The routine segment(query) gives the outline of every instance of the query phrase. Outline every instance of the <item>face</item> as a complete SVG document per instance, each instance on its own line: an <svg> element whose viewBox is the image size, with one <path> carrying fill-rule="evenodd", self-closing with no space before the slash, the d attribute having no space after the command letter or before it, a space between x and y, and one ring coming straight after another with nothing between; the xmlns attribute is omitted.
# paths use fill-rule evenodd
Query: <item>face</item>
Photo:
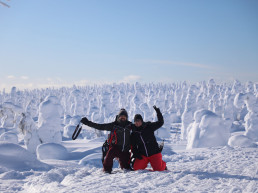
<svg viewBox="0 0 258 193"><path fill-rule="evenodd" d="M120 121L126 121L126 116L125 115L121 115L119 118Z"/></svg>
<svg viewBox="0 0 258 193"><path fill-rule="evenodd" d="M136 121L135 119L135 123L134 121L136 127L140 127L142 125L142 121L138 119Z"/></svg>

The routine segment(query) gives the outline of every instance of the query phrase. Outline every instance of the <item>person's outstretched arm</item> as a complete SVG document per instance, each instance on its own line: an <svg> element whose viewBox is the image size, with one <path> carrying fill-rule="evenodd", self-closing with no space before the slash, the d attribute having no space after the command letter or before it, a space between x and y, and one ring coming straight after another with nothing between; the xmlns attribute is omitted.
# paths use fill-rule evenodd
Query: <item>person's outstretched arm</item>
<svg viewBox="0 0 258 193"><path fill-rule="evenodd" d="M102 124L95 123L91 121L90 121L85 117L83 117L80 122L90 127L94 128L98 130L104 130L111 131L114 125L114 122Z"/></svg>
<svg viewBox="0 0 258 193"><path fill-rule="evenodd" d="M160 128L164 123L163 115L162 114L160 110L160 109L155 106L152 107L155 109L155 110L157 114L158 121L150 123L149 128L154 131Z"/></svg>

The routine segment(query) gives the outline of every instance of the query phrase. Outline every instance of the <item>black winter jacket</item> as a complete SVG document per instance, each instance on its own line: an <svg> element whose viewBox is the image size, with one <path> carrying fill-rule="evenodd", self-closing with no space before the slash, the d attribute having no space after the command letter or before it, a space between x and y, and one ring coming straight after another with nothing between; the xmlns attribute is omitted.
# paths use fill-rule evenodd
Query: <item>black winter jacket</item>
<svg viewBox="0 0 258 193"><path fill-rule="evenodd" d="M143 155L147 157L151 156L160 152L160 149L155 136L154 132L161 127L164 123L163 117L159 109L157 112L158 121L156 122L143 122L142 126L138 127L136 127L133 123L132 127L131 142L132 146L132 150L135 157L140 157L138 156Z"/></svg>
<svg viewBox="0 0 258 193"><path fill-rule="evenodd" d="M126 121L122 122L116 120L116 121L109 123L103 124L99 124L89 121L88 121L87 125L90 127L92 127L98 130L104 130L111 131L111 133L110 135L112 139L111 140L111 146L117 146L119 150L124 151L129 151L130 149L130 141L131 127L131 123L130 121Z"/></svg>

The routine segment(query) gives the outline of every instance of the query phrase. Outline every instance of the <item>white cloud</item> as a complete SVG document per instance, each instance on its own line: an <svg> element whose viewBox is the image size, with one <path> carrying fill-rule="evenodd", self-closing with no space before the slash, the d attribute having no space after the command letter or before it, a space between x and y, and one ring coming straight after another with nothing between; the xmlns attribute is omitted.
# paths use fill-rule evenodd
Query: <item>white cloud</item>
<svg viewBox="0 0 258 193"><path fill-rule="evenodd" d="M129 76L125 76L122 81L123 82L135 82L140 80L142 78L140 76L136 75L127 75Z"/></svg>
<svg viewBox="0 0 258 193"><path fill-rule="evenodd" d="M12 75L8 76L9 79L13 79L12 81L2 82L1 82L0 86L0 90L4 89L4 87L7 92L10 92L11 89L14 85L18 90L31 89L50 88L71 87L74 85L79 86L86 86L99 85L112 84L115 82L113 81L93 80L88 80L86 79L71 81L64 80L58 77L38 79L33 80L33 82L31 78L24 76L18 78L22 78L21 79L19 79ZM141 79L141 77L136 75L129 75L124 77L121 81L116 81L119 83L125 82L132 83ZM29 79L25 82L20 80L23 79Z"/></svg>
<svg viewBox="0 0 258 193"><path fill-rule="evenodd" d="M180 62L165 60L140 60L138 61L150 64L167 65L172 65L187 66L199 68L210 69L214 68L213 67L205 64L196 63L188 62Z"/></svg>
<svg viewBox="0 0 258 193"><path fill-rule="evenodd" d="M7 78L10 79L15 79L15 76L12 75L8 75Z"/></svg>
<svg viewBox="0 0 258 193"><path fill-rule="evenodd" d="M104 81L100 80L96 81L88 80L78 80L80 81L76 81L71 84L71 86L74 85L80 86L93 85L98 85L111 84L115 82L108 81Z"/></svg>
<svg viewBox="0 0 258 193"><path fill-rule="evenodd" d="M30 78L27 76L21 76L20 78L24 80L28 80Z"/></svg>
<svg viewBox="0 0 258 193"><path fill-rule="evenodd" d="M46 80L50 82L51 80L52 82L52 78L47 78Z"/></svg>
<svg viewBox="0 0 258 193"><path fill-rule="evenodd" d="M91 84L92 82L88 80L81 80L74 82L74 85L78 85L81 86Z"/></svg>
<svg viewBox="0 0 258 193"><path fill-rule="evenodd" d="M10 79L18 79L27 80L30 78L27 76L23 76L17 77L13 75L9 75L5 78Z"/></svg>
<svg viewBox="0 0 258 193"><path fill-rule="evenodd" d="M201 68L209 69L213 67L203 64L197 63L193 63L181 62L176 63L179 65L186 66L194 67Z"/></svg>

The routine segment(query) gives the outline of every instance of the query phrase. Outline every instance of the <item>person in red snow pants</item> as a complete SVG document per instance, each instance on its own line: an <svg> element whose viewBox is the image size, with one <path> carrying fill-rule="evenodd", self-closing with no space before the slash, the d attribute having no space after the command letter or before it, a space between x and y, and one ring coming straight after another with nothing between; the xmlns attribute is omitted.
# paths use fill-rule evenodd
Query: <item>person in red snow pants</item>
<svg viewBox="0 0 258 193"><path fill-rule="evenodd" d="M154 132L161 127L164 123L163 117L160 111L160 109L155 106L154 107L154 108L157 114L158 120L157 122L143 122L142 116L140 114L136 114L134 118L134 123L132 126L131 141L133 157L135 158L135 161L133 165L133 169L136 170L144 169L147 167L148 163L150 163L154 171L162 171L167 170L166 164L162 159L161 151L156 139Z"/></svg>
<svg viewBox="0 0 258 193"><path fill-rule="evenodd" d="M133 165L134 170L142 170L146 168L148 164L149 163L150 163L154 171L164 171L166 168L166 163L162 160L162 156L161 153L158 153L153 155L149 157L148 157L141 155L142 159L136 159L134 163L134 167Z"/></svg>

